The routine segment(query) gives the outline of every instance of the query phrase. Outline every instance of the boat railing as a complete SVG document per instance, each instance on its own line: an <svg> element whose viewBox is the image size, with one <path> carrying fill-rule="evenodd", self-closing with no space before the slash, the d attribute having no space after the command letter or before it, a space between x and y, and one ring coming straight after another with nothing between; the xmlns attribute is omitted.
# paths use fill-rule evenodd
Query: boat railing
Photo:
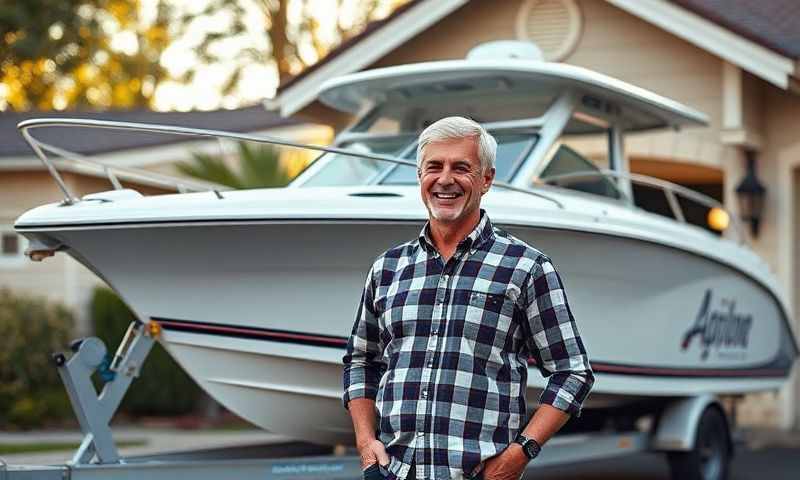
<svg viewBox="0 0 800 480"><path fill-rule="evenodd" d="M322 153L330 153L369 160L380 161L417 167L416 162L389 156L335 147L300 143L276 137L178 126L117 121L62 118L27 119L16 126L24 138L47 169L64 195L64 205L72 205L80 200L74 195L64 181L54 161L48 157L47 152L57 155L68 161L91 168L96 172L104 174L116 191L124 188L119 178L122 173L132 180L144 180L179 192L200 191L213 191L220 199L224 198L220 192L231 188L218 184L181 178L150 171L103 163L81 154L62 149L34 137L32 131L38 128L62 127L69 128L89 128L162 134L213 139L220 142L224 139L265 144L316 151ZM563 204L551 196L531 189L518 187L496 180L493 185L497 187L530 195L549 201L559 208L563 208Z"/></svg>
<svg viewBox="0 0 800 480"><path fill-rule="evenodd" d="M583 179L608 178L621 179L629 181L633 184L654 188L662 191L672 214L675 220L682 223L688 223L682 207L678 198L682 197L690 201L712 210L716 210L721 213L734 228L735 240L742 244L745 240L744 229L737 216L728 211L722 203L711 197L674 183L661 179L640 174L619 172L614 170L604 169L589 170L553 175L539 178L539 181L545 184L563 187L571 182ZM633 198L627 198L632 205L636 206Z"/></svg>

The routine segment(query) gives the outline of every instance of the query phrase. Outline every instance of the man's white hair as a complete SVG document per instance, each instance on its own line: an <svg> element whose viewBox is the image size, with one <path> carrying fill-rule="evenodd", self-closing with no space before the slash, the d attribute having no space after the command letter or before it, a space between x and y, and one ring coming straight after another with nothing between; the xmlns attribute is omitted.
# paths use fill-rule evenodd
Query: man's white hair
<svg viewBox="0 0 800 480"><path fill-rule="evenodd" d="M464 138L475 138L477 143L478 157L483 171L494 167L497 147L497 143L493 136L486 131L480 124L468 118L454 116L442 118L429 126L419 135L417 150L417 164L419 169L422 164L423 154L426 147L429 143L451 140L458 140Z"/></svg>

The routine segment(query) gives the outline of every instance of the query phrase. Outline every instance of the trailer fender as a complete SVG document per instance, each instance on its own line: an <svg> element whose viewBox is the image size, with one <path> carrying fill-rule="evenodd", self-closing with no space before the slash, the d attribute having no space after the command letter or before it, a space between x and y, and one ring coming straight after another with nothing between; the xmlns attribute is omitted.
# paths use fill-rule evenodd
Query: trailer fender
<svg viewBox="0 0 800 480"><path fill-rule="evenodd" d="M677 400L668 405L661 413L651 445L652 450L665 451L688 451L693 450L700 418L707 407L718 408L725 418L724 411L717 398L712 395L701 395Z"/></svg>

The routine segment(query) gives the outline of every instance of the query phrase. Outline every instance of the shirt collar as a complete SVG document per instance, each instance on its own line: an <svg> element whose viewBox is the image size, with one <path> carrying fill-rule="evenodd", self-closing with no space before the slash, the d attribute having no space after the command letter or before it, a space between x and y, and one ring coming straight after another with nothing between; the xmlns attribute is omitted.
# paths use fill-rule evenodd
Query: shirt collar
<svg viewBox="0 0 800 480"><path fill-rule="evenodd" d="M476 226L458 245L456 250L469 249L472 253L484 243L494 238L494 232L492 224L485 210L481 209L479 222ZM437 251L430 236L430 222L426 222L419 235L419 244L428 252Z"/></svg>

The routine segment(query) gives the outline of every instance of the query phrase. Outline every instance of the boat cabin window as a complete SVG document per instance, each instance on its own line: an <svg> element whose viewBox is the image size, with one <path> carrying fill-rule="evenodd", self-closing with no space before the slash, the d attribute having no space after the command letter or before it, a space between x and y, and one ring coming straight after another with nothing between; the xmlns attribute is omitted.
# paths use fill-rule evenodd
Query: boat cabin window
<svg viewBox="0 0 800 480"><path fill-rule="evenodd" d="M624 198L613 179L603 174L600 170L609 168L609 154L610 150L608 125L603 124L601 120L591 118L587 115L576 114L565 128L564 134L555 145L554 152L546 166L539 176L539 180L554 186L615 199Z"/></svg>
<svg viewBox="0 0 800 480"><path fill-rule="evenodd" d="M315 161L331 158L329 162L322 167L316 174L304 183L303 186L331 186L364 185L372 183L382 173L387 171L396 164L378 160L373 160L341 154L325 153ZM408 135L398 136L379 137L343 143L338 147L365 153L373 153L390 156L401 156L410 146L416 137Z"/></svg>
<svg viewBox="0 0 800 480"><path fill-rule="evenodd" d="M495 175L498 180L507 181L531 151L538 137L530 133L515 133L511 132L505 133L492 132L498 143L495 165L496 171ZM387 185L417 184L416 168L404 165L398 165L379 183ZM408 159L416 162L416 146Z"/></svg>
<svg viewBox="0 0 800 480"><path fill-rule="evenodd" d="M317 160L331 159L301 186L335 186L377 184L392 185L412 185L417 183L416 167L338 154L326 153ZM539 136L530 131L508 131L506 132L492 132L498 142L496 162L496 178L506 182L530 153ZM374 153L396 157L409 161L416 162L416 134L360 139L356 141L342 143L339 147L367 153Z"/></svg>
<svg viewBox="0 0 800 480"><path fill-rule="evenodd" d="M546 183L568 189L618 199L623 197L612 180L600 172L599 168L567 145L560 145L552 159L539 178Z"/></svg>

